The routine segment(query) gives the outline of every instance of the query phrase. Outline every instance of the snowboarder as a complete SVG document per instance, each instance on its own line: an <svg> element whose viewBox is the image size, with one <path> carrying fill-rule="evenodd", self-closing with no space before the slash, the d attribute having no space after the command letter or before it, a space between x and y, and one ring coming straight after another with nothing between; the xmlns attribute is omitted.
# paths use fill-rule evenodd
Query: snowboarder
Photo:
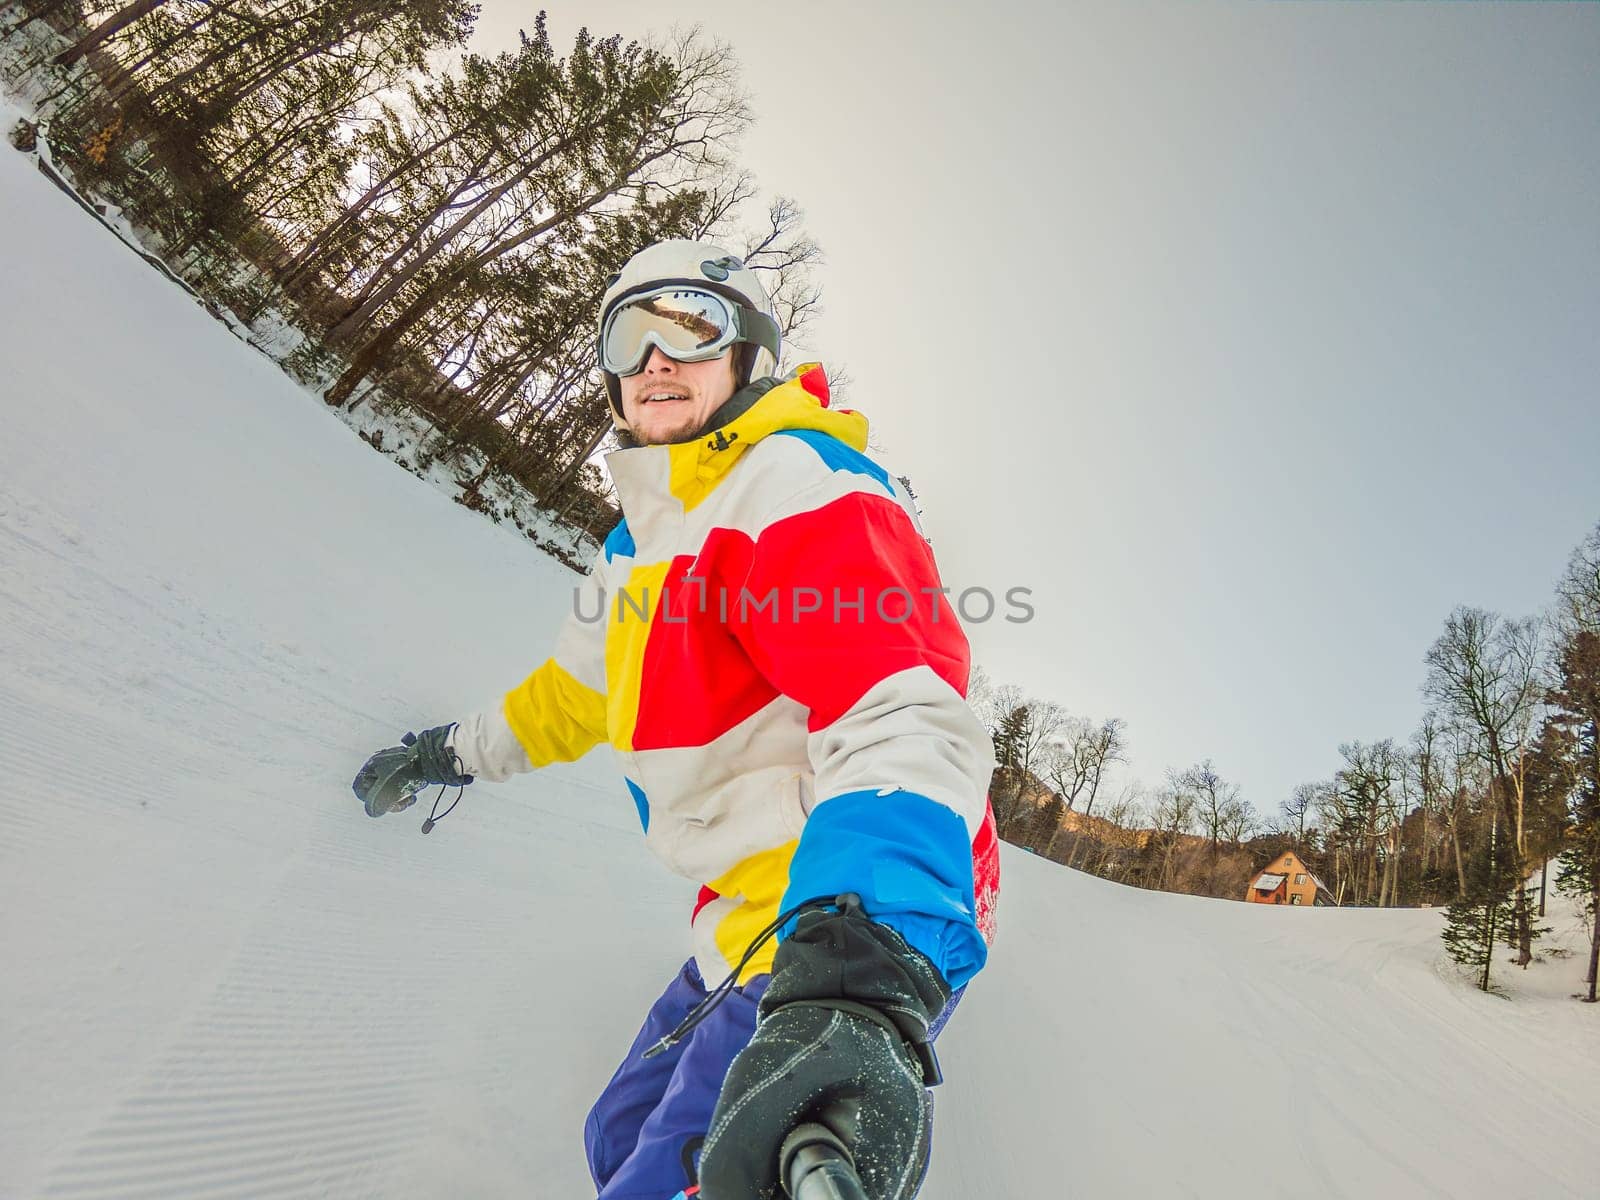
<svg viewBox="0 0 1600 1200"><path fill-rule="evenodd" d="M408 808L420 787L497 779L581 756L603 741L616 750L649 847L673 869L702 884L691 918L693 955L651 1009L630 1051L588 1116L584 1142L600 1200L687 1196L731 1200L778 1195L779 1147L793 1127L819 1118L848 1148L872 1200L909 1200L926 1171L937 1064L930 1045L968 980L985 964L998 885L998 851L986 792L994 761L989 736L964 701L970 653L904 486L866 455L867 419L831 406L823 368L811 363L778 380L780 329L757 273L718 245L669 240L640 251L611 282L600 307L599 356L620 448L606 457L623 513L579 590L551 657L498 704L373 755L353 785L372 817Z"/></svg>

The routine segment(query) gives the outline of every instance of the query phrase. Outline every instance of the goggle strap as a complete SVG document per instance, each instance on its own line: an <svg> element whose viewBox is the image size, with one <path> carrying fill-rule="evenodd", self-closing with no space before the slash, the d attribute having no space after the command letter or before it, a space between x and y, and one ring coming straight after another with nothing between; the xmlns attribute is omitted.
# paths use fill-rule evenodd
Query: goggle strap
<svg viewBox="0 0 1600 1200"><path fill-rule="evenodd" d="M735 314L738 325L739 341L753 344L766 349L772 354L774 361L778 360L781 344L781 330L776 320L768 314L749 307L741 303L735 303Z"/></svg>

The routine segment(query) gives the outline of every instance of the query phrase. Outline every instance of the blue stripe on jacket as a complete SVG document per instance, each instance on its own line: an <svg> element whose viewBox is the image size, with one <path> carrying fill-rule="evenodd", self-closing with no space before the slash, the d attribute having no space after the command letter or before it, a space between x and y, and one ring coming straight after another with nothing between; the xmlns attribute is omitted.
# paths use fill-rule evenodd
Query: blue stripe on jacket
<svg viewBox="0 0 1600 1200"><path fill-rule="evenodd" d="M814 898L854 892L860 895L867 915L897 930L910 946L929 957L953 990L966 984L987 961L987 945L976 923L971 841L962 818L946 806L914 792L863 790L840 794L818 805L808 818L790 867L789 886L781 904L784 909Z"/></svg>
<svg viewBox="0 0 1600 1200"><path fill-rule="evenodd" d="M625 517L608 533L603 546L606 562L611 562L619 555L632 558L636 553L636 545Z"/></svg>
<svg viewBox="0 0 1600 1200"><path fill-rule="evenodd" d="M773 431L775 436L787 436L797 438L811 447L831 470L864 475L875 479L891 496L895 495L895 489L887 470L837 437L819 430L809 429L782 429Z"/></svg>

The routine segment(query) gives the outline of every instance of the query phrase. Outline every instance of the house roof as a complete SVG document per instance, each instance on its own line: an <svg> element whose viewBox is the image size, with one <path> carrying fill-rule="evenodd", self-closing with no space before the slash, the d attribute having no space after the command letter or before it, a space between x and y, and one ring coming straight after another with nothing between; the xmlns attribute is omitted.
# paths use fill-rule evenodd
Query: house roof
<svg viewBox="0 0 1600 1200"><path fill-rule="evenodd" d="M1264 873L1257 878L1252 886L1257 890L1268 891L1273 891L1283 883L1287 876L1282 874Z"/></svg>

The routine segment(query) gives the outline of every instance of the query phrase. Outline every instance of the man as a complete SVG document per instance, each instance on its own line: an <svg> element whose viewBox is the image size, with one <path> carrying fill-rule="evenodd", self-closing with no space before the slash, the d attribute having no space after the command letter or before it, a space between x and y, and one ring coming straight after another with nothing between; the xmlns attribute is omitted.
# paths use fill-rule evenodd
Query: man
<svg viewBox="0 0 1600 1200"><path fill-rule="evenodd" d="M608 536L550 658L498 705L373 756L354 783L371 816L408 807L418 787L493 779L579 757L604 740L616 750L650 848L672 868L703 885L692 915L693 956L662 996L587 1121L586 1150L601 1200L664 1200L700 1189L701 1200L740 1200L777 1195L780 1144L795 1125L818 1120L847 1147L873 1200L909 1200L926 1170L936 1065L930 1045L960 990L985 962L998 880L997 846L986 794L993 763L990 739L964 701L970 654L903 486L864 454L868 424L862 414L829 407L825 375L814 364L778 381L779 328L755 273L717 245L671 240L639 252L612 282L601 303L599 351L613 422L624 448L607 457L625 519Z"/></svg>

